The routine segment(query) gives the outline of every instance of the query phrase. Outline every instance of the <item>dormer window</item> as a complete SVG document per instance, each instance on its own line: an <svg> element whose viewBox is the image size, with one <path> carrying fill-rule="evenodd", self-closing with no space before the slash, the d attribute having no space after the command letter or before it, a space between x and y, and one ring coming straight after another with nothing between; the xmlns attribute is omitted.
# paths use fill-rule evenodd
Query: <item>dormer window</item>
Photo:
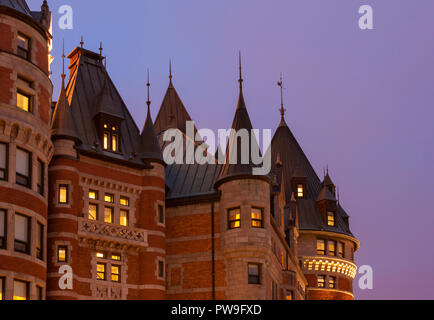
<svg viewBox="0 0 434 320"><path fill-rule="evenodd" d="M335 226L335 212L331 211L330 210L327 214L327 225L330 226Z"/></svg>
<svg viewBox="0 0 434 320"><path fill-rule="evenodd" d="M299 198L303 198L304 196L304 185L302 184L297 184L297 197Z"/></svg>
<svg viewBox="0 0 434 320"><path fill-rule="evenodd" d="M119 150L119 131L118 126L110 125L106 123L105 125L104 123L103 145L104 150L112 151L114 152L118 152Z"/></svg>

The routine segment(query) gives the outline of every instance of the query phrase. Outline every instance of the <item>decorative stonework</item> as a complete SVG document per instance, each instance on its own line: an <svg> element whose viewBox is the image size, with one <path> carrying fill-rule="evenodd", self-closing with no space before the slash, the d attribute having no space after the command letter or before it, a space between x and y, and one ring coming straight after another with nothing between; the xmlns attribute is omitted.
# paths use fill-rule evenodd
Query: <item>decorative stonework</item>
<svg viewBox="0 0 434 320"><path fill-rule="evenodd" d="M80 242L85 242L100 247L106 247L119 249L130 248L134 248L139 250L148 247L148 241L147 232L142 229L133 228L110 224L98 221L94 221L83 218L78 218L78 231Z"/></svg>
<svg viewBox="0 0 434 320"><path fill-rule="evenodd" d="M318 271L338 273L345 275L354 279L357 272L357 266L350 262L344 260L326 257L301 257L303 264L304 268L310 271Z"/></svg>

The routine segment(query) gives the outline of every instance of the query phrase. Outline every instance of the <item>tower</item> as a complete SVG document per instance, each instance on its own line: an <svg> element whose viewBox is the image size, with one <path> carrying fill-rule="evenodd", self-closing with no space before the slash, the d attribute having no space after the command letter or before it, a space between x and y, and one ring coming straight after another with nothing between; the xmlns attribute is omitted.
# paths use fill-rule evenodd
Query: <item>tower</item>
<svg viewBox="0 0 434 320"><path fill-rule="evenodd" d="M47 169L53 153L53 147L50 137L50 123L49 116L51 103L52 87L49 76L51 36L50 30L51 14L45 0L39 12L31 12L24 0L0 1L0 155L0 299L43 299L46 286L47 251L45 247L48 221L47 211L48 205L48 188Z"/></svg>

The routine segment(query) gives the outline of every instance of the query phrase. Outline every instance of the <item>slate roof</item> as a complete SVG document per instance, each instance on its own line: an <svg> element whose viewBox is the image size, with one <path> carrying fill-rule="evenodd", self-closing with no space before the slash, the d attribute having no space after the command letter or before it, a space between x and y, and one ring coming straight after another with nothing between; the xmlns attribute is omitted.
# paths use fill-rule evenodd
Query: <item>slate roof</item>
<svg viewBox="0 0 434 320"><path fill-rule="evenodd" d="M271 146L272 156L272 164L275 165L278 154L279 155L285 174L285 192L286 202L290 203L292 193L296 191L291 189L291 178L302 176L306 178L305 195L305 199L297 199L299 214L299 222L301 230L322 230L346 234L352 236L351 232L345 221L349 217L344 209L338 204L336 219L336 227L329 227L323 220L316 202L322 191L322 183L316 173L295 137L287 125L283 118L279 125L272 140ZM332 196L328 193L323 195L330 198Z"/></svg>
<svg viewBox="0 0 434 320"><path fill-rule="evenodd" d="M155 160L161 163L164 163L161 149L155 130L152 120L151 116L150 107L150 102L148 101L147 115L142 132L140 139L139 152L137 156L141 159L146 160Z"/></svg>
<svg viewBox="0 0 434 320"><path fill-rule="evenodd" d="M32 13L27 4L25 0L0 0L0 5L8 7L16 10L31 17L33 17Z"/></svg>

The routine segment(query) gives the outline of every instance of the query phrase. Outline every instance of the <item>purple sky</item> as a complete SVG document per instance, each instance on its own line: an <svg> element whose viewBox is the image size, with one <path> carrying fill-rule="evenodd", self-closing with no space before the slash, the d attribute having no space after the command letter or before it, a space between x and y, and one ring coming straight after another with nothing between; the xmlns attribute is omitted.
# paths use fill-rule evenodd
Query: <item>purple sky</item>
<svg viewBox="0 0 434 320"><path fill-rule="evenodd" d="M48 2L54 13L54 49L53 78L56 100L59 93L62 37L69 53L84 35L86 49L97 51L101 40L108 59L108 71L140 128L145 120L145 69L150 67L153 118L157 112L168 84L168 60L172 57L175 86L198 127L215 129L231 127L237 96L237 51L241 50L243 54L245 98L254 127L275 129L279 122L280 93L276 85L280 72L284 73L287 122L319 174L328 163L332 178L341 190L341 202L349 213L352 231L361 242L361 248L356 254L357 265L372 265L374 272L374 290L359 290L356 277L354 284L356 299L434 299L434 248L434 149L434 1L430 0L356 0L214 0L130 0L126 1L98 0L64 0ZM373 5L375 30L363 31L358 28L358 7L364 4ZM60 30L57 25L59 5L70 4L74 10L74 30ZM42 1L30 0L29 4L34 11Z"/></svg>

